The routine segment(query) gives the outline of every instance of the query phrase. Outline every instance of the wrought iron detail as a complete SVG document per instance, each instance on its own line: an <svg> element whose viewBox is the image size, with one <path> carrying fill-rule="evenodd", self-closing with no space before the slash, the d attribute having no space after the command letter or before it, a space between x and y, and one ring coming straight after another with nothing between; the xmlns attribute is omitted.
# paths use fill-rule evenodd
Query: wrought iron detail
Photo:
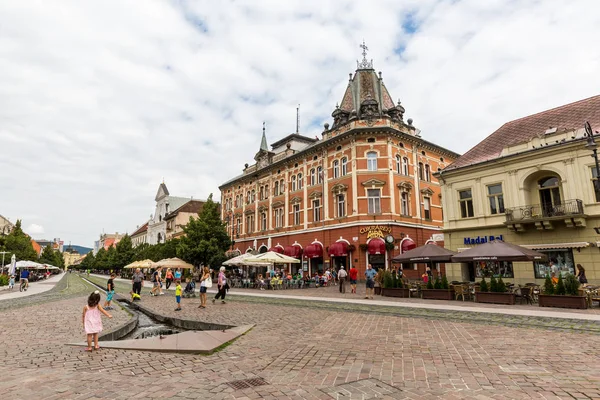
<svg viewBox="0 0 600 400"><path fill-rule="evenodd" d="M363 57L362 61L357 61L357 69L373 69L373 61L368 61L366 58L368 48L363 39L363 43L358 46L363 49L362 53Z"/></svg>
<svg viewBox="0 0 600 400"><path fill-rule="evenodd" d="M532 222L538 220L548 218L554 218L578 216L584 214L584 209L582 200L577 199L573 200L567 200L559 204L546 204L528 205L506 209L505 213L506 217L506 222L509 223L524 221L528 221Z"/></svg>

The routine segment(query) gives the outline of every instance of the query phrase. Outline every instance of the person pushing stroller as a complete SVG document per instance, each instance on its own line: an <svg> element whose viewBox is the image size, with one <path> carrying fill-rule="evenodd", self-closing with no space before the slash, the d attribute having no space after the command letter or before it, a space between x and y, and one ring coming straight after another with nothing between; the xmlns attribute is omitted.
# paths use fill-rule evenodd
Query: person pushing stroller
<svg viewBox="0 0 600 400"><path fill-rule="evenodd" d="M195 288L195 282L189 278L186 278L186 285L182 294L184 298L195 297L196 297Z"/></svg>

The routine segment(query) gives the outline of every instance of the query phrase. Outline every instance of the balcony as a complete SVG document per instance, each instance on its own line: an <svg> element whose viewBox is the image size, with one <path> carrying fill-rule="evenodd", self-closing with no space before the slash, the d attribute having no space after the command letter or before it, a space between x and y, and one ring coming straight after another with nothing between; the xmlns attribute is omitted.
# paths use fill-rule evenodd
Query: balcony
<svg viewBox="0 0 600 400"><path fill-rule="evenodd" d="M587 216L585 214L582 200L575 199L573 200L568 200L556 205L527 205L518 207L508 208L505 211L506 221L505 223L511 231L522 232L526 230L525 225L530 224L534 224L538 230L553 230L553 223L563 221L567 227L571 228L578 227L585 227L585 220Z"/></svg>

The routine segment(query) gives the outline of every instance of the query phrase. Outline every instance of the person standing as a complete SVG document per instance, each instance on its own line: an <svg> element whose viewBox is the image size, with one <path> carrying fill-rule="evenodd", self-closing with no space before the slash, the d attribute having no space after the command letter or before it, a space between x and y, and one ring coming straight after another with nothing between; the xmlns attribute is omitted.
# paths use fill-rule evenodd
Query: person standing
<svg viewBox="0 0 600 400"><path fill-rule="evenodd" d="M349 273L349 277L351 289L351 293L352 293L356 294L356 286L357 284L358 272L355 266L354 265L350 268Z"/></svg>
<svg viewBox="0 0 600 400"><path fill-rule="evenodd" d="M172 283L174 279L173 274L171 268L168 268L165 275L165 279L166 283L165 286L166 286L166 290L168 290Z"/></svg>
<svg viewBox="0 0 600 400"><path fill-rule="evenodd" d="M212 279L210 275L210 272L208 267L204 267L203 270L200 280L201 281L200 286L200 297L201 303L199 307L197 308L206 308L206 304L207 296L206 294L208 286L206 285L210 285L212 288ZM210 280L210 282L207 281Z"/></svg>
<svg viewBox="0 0 600 400"><path fill-rule="evenodd" d="M181 280L182 274L181 269L179 268L177 268L174 274L174 279L177 280Z"/></svg>
<svg viewBox="0 0 600 400"><path fill-rule="evenodd" d="M585 274L585 270L583 266L581 264L577 264L577 267L576 265L578 272L577 277L579 281L584 287L586 286L588 282Z"/></svg>
<svg viewBox="0 0 600 400"><path fill-rule="evenodd" d="M152 276L153 287L151 290L151 295L156 296L160 294L164 294L161 291L160 287L161 279L161 275L162 267L159 266L153 273Z"/></svg>
<svg viewBox="0 0 600 400"><path fill-rule="evenodd" d="M106 299L104 304L103 307L105 310L112 310L111 303L113 297L115 292L114 285L114 280L116 275L112 272L108 281L107 280L106 295Z"/></svg>
<svg viewBox="0 0 600 400"><path fill-rule="evenodd" d="M143 282L145 277L140 268L137 268L133 275L132 280L132 290L134 294L140 295L141 293L141 289L143 285Z"/></svg>
<svg viewBox="0 0 600 400"><path fill-rule="evenodd" d="M346 271L345 270L343 265L338 272L339 288L340 293L344 293L345 295L345 282L347 275Z"/></svg>
<svg viewBox="0 0 600 400"><path fill-rule="evenodd" d="M372 269L372 265L368 264L367 270L365 271L366 283L366 294L365 299L373 299L374 285L375 282L374 279L376 275L376 271Z"/></svg>
<svg viewBox="0 0 600 400"><path fill-rule="evenodd" d="M214 304L217 299L221 298L222 302L222 304L225 304L226 289L228 288L227 283L227 279L225 273L225 268L226 267L222 266L219 271L218 278L218 291L217 295L211 300Z"/></svg>
<svg viewBox="0 0 600 400"><path fill-rule="evenodd" d="M181 297L182 291L181 282L180 280L176 280L176 283L175 294L177 306L175 309L175 311L180 311L181 309Z"/></svg>
<svg viewBox="0 0 600 400"><path fill-rule="evenodd" d="M99 350L98 335L102 330L102 325L101 314L103 314L109 318L113 317L108 313L99 305L100 297L99 291L95 291L88 297L87 304L83 309L83 313L82 318L83 326L87 336L87 346L86 351L91 352L92 350L92 339L95 345L95 350Z"/></svg>

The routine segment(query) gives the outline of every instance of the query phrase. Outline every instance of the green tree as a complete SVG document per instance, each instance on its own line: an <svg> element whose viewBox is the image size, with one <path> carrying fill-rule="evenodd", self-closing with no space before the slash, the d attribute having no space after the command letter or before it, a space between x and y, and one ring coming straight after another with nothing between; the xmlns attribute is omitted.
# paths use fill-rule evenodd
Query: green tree
<svg viewBox="0 0 600 400"><path fill-rule="evenodd" d="M96 269L94 253L91 250L84 258L80 264L79 263L78 269L82 269L84 270L91 269ZM100 253L100 252L101 251L97 252ZM103 250L105 249L100 249Z"/></svg>
<svg viewBox="0 0 600 400"><path fill-rule="evenodd" d="M98 251L95 257L95 261L94 266L95 269L107 269L108 267L108 252L102 246Z"/></svg>
<svg viewBox="0 0 600 400"><path fill-rule="evenodd" d="M43 250L41 254L38 262L43 264L47 264L54 265L56 261L55 252L51 245L47 245Z"/></svg>
<svg viewBox="0 0 600 400"><path fill-rule="evenodd" d="M544 288L544 292L543 294L549 295L553 295L555 290L554 285L552 282L551 277L547 275L545 279Z"/></svg>
<svg viewBox="0 0 600 400"><path fill-rule="evenodd" d="M6 251L15 254L17 260L27 260L32 261L37 260L38 256L31 243L31 239L28 235L24 233L21 227L21 221L17 220L13 229L3 240L3 247L0 247L0 250Z"/></svg>
<svg viewBox="0 0 600 400"><path fill-rule="evenodd" d="M108 250L107 253L107 260L106 265L103 269L113 269L115 264L117 260L117 253L115 245L111 245Z"/></svg>
<svg viewBox="0 0 600 400"><path fill-rule="evenodd" d="M116 244L115 251L114 260L111 267L116 269L120 269L132 262L135 254L130 236L126 235Z"/></svg>
<svg viewBox="0 0 600 400"><path fill-rule="evenodd" d="M489 292L489 288L487 282L485 281L485 277L483 277L480 284L480 291L483 292Z"/></svg>
<svg viewBox="0 0 600 400"><path fill-rule="evenodd" d="M190 217L188 224L183 228L185 235L181 240L177 248L177 255L184 260L196 266L218 266L226 260L225 253L232 243L218 212L218 206L212 199L212 193L203 206L202 210L197 218Z"/></svg>
<svg viewBox="0 0 600 400"><path fill-rule="evenodd" d="M563 279L561 274L559 274L558 282L557 283L555 289L555 293L553 294L560 295L564 295L566 294L566 290Z"/></svg>

